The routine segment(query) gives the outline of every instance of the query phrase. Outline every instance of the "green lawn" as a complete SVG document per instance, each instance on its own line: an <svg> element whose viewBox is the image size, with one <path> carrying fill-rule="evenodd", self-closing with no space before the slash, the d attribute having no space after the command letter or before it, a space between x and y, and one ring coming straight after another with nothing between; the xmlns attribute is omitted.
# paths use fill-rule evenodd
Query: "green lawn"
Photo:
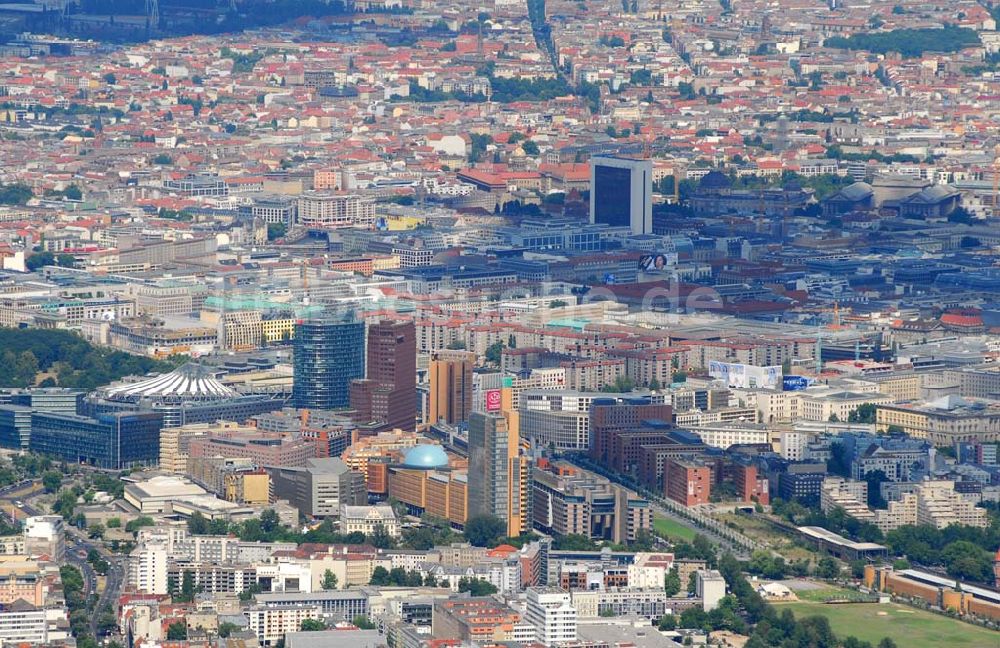
<svg viewBox="0 0 1000 648"><path fill-rule="evenodd" d="M673 540L691 541L694 537L696 533L694 530L675 521L669 518L654 516L653 523L654 530L660 535Z"/></svg>
<svg viewBox="0 0 1000 648"><path fill-rule="evenodd" d="M829 605L815 602L802 601L793 603L775 603L779 611L789 607L799 617L821 615L827 617L834 633L841 637L853 636L876 645L883 637L889 637L901 648L996 648L1000 643L1000 636L995 632L954 619L924 611L893 604L851 604ZM878 612L885 612L886 616L880 616Z"/></svg>

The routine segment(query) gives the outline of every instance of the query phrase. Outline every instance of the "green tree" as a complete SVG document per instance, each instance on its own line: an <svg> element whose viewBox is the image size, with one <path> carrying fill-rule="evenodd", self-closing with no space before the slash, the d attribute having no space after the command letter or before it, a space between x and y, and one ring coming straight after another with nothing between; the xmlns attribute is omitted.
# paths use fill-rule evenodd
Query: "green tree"
<svg viewBox="0 0 1000 648"><path fill-rule="evenodd" d="M30 187L24 184L14 184L6 185L0 184L0 204L9 205L24 205L33 197L33 193Z"/></svg>
<svg viewBox="0 0 1000 648"><path fill-rule="evenodd" d="M464 533L469 542L474 546L482 547L495 546L497 542L506 535L506 523L502 520L494 516L486 515L479 515L470 518L466 521Z"/></svg>
<svg viewBox="0 0 1000 648"><path fill-rule="evenodd" d="M284 237L287 232L287 226L283 223L269 223L267 226L267 237L270 242Z"/></svg>
<svg viewBox="0 0 1000 648"><path fill-rule="evenodd" d="M252 600L256 594L260 594L262 591L262 587L258 582L254 582L239 593L238 597L241 602L248 602Z"/></svg>
<svg viewBox="0 0 1000 648"><path fill-rule="evenodd" d="M840 572L840 568L836 560L829 556L823 556L816 565L815 574L817 578L826 579L830 580L836 578Z"/></svg>
<svg viewBox="0 0 1000 648"><path fill-rule="evenodd" d="M62 484L62 475L56 471L46 471L42 477L42 483L46 493L54 493L58 491Z"/></svg>
<svg viewBox="0 0 1000 648"><path fill-rule="evenodd" d="M304 632L317 631L321 631L326 630L327 626L324 622L318 619L303 619L300 625L300 630Z"/></svg>
<svg viewBox="0 0 1000 648"><path fill-rule="evenodd" d="M154 520L148 516L142 516L130 521L126 525L125 530L128 532L133 533L137 532L140 528L148 526L154 526L155 524Z"/></svg>
<svg viewBox="0 0 1000 648"><path fill-rule="evenodd" d="M383 525L379 524L374 528L372 533L368 537L368 542L377 549L389 549L395 547L395 540L387 531Z"/></svg>
<svg viewBox="0 0 1000 648"><path fill-rule="evenodd" d="M485 354L486 361L496 365L500 365L503 350L505 346L502 341L497 341L487 347Z"/></svg>
<svg viewBox="0 0 1000 648"><path fill-rule="evenodd" d="M321 585L324 590L336 590L338 587L338 579L336 575L329 569L325 570Z"/></svg>
<svg viewBox="0 0 1000 648"><path fill-rule="evenodd" d="M53 510L58 513L66 520L72 519L77 501L77 497L71 490L64 489L60 493L56 501L52 506Z"/></svg>
<svg viewBox="0 0 1000 648"><path fill-rule="evenodd" d="M665 576L664 581L665 581L664 586L665 592L667 596L672 597L678 594L681 589L681 582L678 569L675 565Z"/></svg>
<svg viewBox="0 0 1000 648"><path fill-rule="evenodd" d="M221 622L218 627L218 637L222 638L226 638L230 637L232 633L242 630L242 626L229 622Z"/></svg>
<svg viewBox="0 0 1000 648"><path fill-rule="evenodd" d="M376 626L367 616L363 615L357 615L353 617L352 622L353 625L362 630L372 630L376 628Z"/></svg>
<svg viewBox="0 0 1000 648"><path fill-rule="evenodd" d="M371 585L377 585L386 586L390 584L389 571L381 566L376 566L373 570L369 583Z"/></svg>
<svg viewBox="0 0 1000 648"><path fill-rule="evenodd" d="M187 641L187 627L184 621L179 621L172 623L168 626L167 635L167 639L170 641Z"/></svg>
<svg viewBox="0 0 1000 648"><path fill-rule="evenodd" d="M26 268L30 271L35 271L45 266L55 265L56 263L55 255L47 250L29 255L25 261Z"/></svg>
<svg viewBox="0 0 1000 648"><path fill-rule="evenodd" d="M488 596L494 594L498 591L494 585L487 581L481 579L462 577L459 582L458 592L469 592L472 596L477 597Z"/></svg>

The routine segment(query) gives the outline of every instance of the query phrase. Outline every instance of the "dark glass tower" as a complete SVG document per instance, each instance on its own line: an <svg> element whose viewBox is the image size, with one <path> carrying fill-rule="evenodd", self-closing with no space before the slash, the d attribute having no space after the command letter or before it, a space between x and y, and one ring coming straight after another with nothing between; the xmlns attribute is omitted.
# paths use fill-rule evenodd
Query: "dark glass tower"
<svg viewBox="0 0 1000 648"><path fill-rule="evenodd" d="M298 408L331 409L348 407L349 401L349 388L351 381L365 376L365 322L329 317L301 321L296 324L293 351L294 380L293 391L293 402Z"/></svg>

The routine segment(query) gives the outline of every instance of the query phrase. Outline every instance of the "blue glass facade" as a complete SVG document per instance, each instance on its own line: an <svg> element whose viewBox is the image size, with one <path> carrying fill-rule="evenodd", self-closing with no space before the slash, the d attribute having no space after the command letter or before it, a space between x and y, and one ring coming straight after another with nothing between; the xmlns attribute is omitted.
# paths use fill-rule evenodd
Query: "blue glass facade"
<svg viewBox="0 0 1000 648"><path fill-rule="evenodd" d="M320 320L305 320L296 324L293 352L294 378L293 401L297 407L315 409L334 409L347 407L349 403L349 386L352 380L365 377L365 327L362 321Z"/></svg>
<svg viewBox="0 0 1000 648"><path fill-rule="evenodd" d="M77 415L48 412L34 412L32 416L32 426L30 444L31 450L73 463L81 463L108 469L120 469L138 465L155 464L159 458L159 434L163 424L162 412L112 413L100 414L95 418Z"/></svg>

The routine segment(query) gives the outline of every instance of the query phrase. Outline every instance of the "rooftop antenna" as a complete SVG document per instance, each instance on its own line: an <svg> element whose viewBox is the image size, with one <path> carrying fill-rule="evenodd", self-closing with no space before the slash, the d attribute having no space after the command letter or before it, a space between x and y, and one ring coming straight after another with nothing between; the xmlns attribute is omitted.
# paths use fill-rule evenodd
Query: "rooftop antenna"
<svg viewBox="0 0 1000 648"><path fill-rule="evenodd" d="M158 27L160 19L158 0L145 0L145 9L148 27L153 28Z"/></svg>

